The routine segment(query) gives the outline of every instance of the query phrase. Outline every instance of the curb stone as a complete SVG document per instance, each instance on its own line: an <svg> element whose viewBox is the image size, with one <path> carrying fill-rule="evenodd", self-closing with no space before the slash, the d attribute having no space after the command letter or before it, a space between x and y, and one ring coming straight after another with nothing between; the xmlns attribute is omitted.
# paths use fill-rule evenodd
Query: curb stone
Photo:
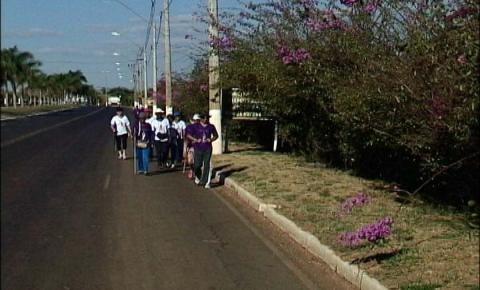
<svg viewBox="0 0 480 290"><path fill-rule="evenodd" d="M368 276L368 274L357 266L344 261L331 249L327 246L323 244L312 234L303 230L292 221L274 210L274 205L264 203L259 199L251 194L232 179L228 177L224 177L221 171L215 174L216 178L223 182L224 185L231 189L243 200L251 207L260 213L292 238L303 247L326 263L331 269L361 290L386 290L388 289L377 280Z"/></svg>

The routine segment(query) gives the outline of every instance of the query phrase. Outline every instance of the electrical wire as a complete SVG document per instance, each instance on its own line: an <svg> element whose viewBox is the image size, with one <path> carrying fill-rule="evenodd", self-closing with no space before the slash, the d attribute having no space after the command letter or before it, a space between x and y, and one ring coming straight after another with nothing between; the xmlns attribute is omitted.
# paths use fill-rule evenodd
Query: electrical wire
<svg viewBox="0 0 480 290"><path fill-rule="evenodd" d="M146 22L148 22L148 20L140 14L138 13L122 1L120 0L111 0L116 2L118 3L128 10L133 13L137 16L144 20Z"/></svg>

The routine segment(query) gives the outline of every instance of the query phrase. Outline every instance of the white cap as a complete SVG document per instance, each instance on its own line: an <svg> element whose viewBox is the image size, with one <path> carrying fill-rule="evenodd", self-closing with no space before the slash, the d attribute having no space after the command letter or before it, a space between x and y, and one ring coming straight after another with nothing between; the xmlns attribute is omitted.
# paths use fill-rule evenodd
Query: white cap
<svg viewBox="0 0 480 290"><path fill-rule="evenodd" d="M158 113L164 113L164 111L160 108L156 108L155 110L155 114Z"/></svg>
<svg viewBox="0 0 480 290"><path fill-rule="evenodd" d="M199 114L194 114L192 118L194 120L200 120L201 119Z"/></svg>

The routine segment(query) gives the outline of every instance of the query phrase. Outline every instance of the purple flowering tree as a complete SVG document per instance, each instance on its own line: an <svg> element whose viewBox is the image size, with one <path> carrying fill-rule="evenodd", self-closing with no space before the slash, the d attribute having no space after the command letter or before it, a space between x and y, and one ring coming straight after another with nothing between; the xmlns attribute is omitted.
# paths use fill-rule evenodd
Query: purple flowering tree
<svg viewBox="0 0 480 290"><path fill-rule="evenodd" d="M334 164L345 166L370 176L393 179L409 188L414 188L446 165L472 154L476 149L475 142L479 126L478 115L479 99L476 63L479 54L478 21L479 7L477 2L472 0L447 1L439 6L436 1L370 0L337 0L333 1L287 0L247 4L242 12L222 18L222 25L227 26L229 39L213 43L219 47L226 46L222 61L222 84L227 87L239 87L251 97L262 101L270 112L280 120L280 136L286 146L314 159L328 160ZM460 185L463 196L475 197L479 189L474 173L480 169L478 162L469 162L436 178L429 190L446 194L457 193Z"/></svg>

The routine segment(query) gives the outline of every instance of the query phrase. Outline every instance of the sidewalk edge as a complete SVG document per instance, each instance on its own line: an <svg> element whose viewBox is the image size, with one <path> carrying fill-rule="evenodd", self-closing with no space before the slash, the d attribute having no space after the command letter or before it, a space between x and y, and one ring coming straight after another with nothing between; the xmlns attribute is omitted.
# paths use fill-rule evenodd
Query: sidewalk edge
<svg viewBox="0 0 480 290"><path fill-rule="evenodd" d="M299 244L311 253L319 258L323 261L335 272L357 287L362 290L388 290L379 281L369 276L364 270L360 269L357 265L353 265L343 260L332 250L327 246L323 244L312 234L303 230L291 220L276 211L272 207L265 203L242 187L230 177L224 177L221 172L216 172L216 178L223 180L223 184L234 191L234 193L248 205L256 211L260 213L288 235Z"/></svg>

